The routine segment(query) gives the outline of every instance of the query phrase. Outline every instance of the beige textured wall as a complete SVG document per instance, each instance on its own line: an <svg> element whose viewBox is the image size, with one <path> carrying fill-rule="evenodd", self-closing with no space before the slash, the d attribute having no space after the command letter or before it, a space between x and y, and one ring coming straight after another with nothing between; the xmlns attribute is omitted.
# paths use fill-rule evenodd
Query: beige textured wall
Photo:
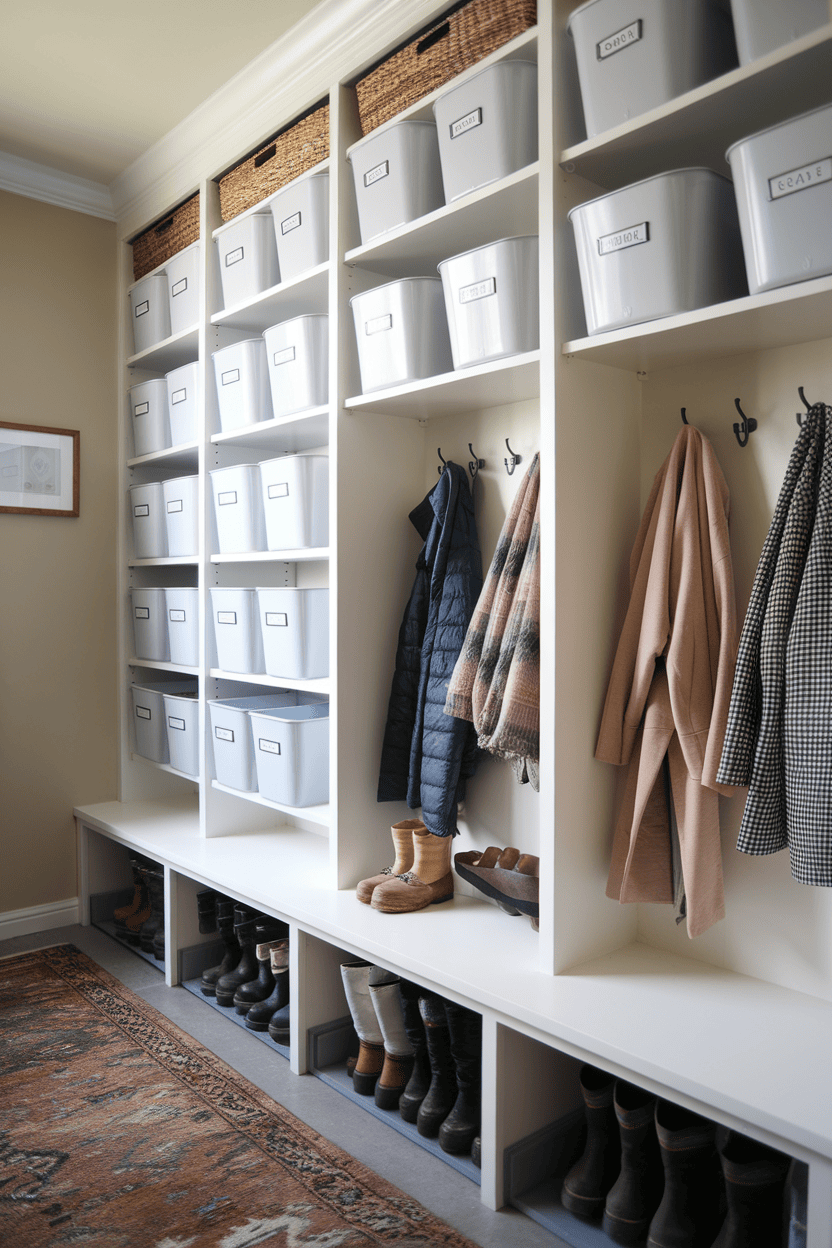
<svg viewBox="0 0 832 1248"><path fill-rule="evenodd" d="M78 519L0 514L0 913L72 898L77 894L73 805L117 796L116 687L116 431L115 224L0 191L0 420L81 430L81 493Z"/></svg>

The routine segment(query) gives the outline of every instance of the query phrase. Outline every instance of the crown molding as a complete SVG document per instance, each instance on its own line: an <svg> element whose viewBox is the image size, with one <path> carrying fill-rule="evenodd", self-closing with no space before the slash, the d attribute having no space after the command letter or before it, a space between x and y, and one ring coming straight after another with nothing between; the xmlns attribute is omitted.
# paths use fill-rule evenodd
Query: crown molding
<svg viewBox="0 0 832 1248"><path fill-rule="evenodd" d="M61 172L52 168L0 151L0 189L22 196L78 212L112 221L117 220L110 191L106 185Z"/></svg>

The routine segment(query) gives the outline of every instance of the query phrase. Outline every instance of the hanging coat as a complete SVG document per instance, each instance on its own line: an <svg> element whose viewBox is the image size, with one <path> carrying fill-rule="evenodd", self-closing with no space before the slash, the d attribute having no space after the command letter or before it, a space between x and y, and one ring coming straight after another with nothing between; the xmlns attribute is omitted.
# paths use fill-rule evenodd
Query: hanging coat
<svg viewBox="0 0 832 1248"><path fill-rule="evenodd" d="M631 557L631 598L611 674L596 750L598 760L628 767L623 803L616 823L607 895L623 902L673 902L670 821L664 777L665 756L678 829L686 895L688 934L695 937L725 915L717 793L734 791L717 784L716 776L728 711L736 648L735 594L728 531L729 495L712 447L699 431L685 424L654 481Z"/></svg>
<svg viewBox="0 0 832 1248"><path fill-rule="evenodd" d="M378 801L405 800L410 808L421 807L424 824L433 835L445 836L456 832L456 807L464 799L466 780L476 770L478 754L473 724L444 715L447 688L482 586L482 567L471 493L465 470L449 460L438 482L409 518L425 543L417 560L415 581L401 626L383 744L378 792Z"/></svg>

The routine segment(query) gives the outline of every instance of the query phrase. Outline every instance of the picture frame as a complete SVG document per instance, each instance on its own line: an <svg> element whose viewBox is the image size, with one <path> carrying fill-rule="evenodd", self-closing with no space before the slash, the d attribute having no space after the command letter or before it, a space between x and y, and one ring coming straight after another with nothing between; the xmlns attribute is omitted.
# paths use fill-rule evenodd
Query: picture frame
<svg viewBox="0 0 832 1248"><path fill-rule="evenodd" d="M78 517L80 512L80 431L0 421L0 513L68 517Z"/></svg>

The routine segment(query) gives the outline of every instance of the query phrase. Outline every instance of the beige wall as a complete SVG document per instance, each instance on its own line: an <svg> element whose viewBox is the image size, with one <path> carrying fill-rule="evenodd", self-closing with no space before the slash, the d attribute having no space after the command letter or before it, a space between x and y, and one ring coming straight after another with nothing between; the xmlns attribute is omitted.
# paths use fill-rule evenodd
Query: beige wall
<svg viewBox="0 0 832 1248"><path fill-rule="evenodd" d="M78 519L0 514L0 913L75 897L77 893L73 805L114 798L117 792L116 630L115 527L116 522L115 225L95 218L0 191L0 420L81 430L81 493Z"/></svg>

